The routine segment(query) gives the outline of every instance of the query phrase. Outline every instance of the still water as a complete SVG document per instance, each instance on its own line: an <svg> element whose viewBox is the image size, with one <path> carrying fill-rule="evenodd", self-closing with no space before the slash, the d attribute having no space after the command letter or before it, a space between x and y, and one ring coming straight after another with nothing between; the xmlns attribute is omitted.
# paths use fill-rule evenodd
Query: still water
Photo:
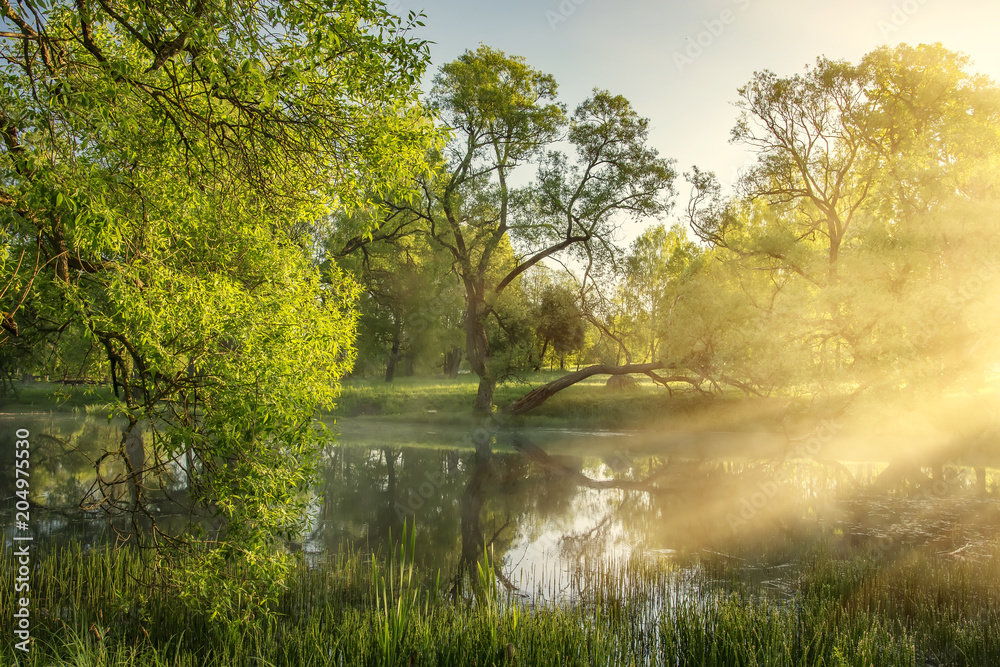
<svg viewBox="0 0 1000 667"><path fill-rule="evenodd" d="M696 566L700 555L731 558L781 589L795 549L819 541L836 550L865 549L884 555L916 547L936 557L974 559L992 556L1000 523L996 468L988 468L984 495L973 468L947 464L942 469L890 468L885 460L824 460L769 434L610 432L591 432L560 429L485 430L358 419L336 422L337 444L326 450L322 480L309 506L307 534L289 547L314 560L342 549L383 551L402 534L404 522L417 526L416 565L449 578L488 549L510 588L524 597L550 599L572 596L573 571L579 566L646 558ZM15 428L28 428L32 434L31 482L33 493L32 527L39 551L71 540L94 546L114 539L114 518L101 507L102 492L114 493L115 465L101 462L99 480L96 471L103 452L119 448L121 427L100 417L23 415L0 417L0 492L5 542L11 546L14 490L13 441ZM156 497L151 507L162 527L179 531L192 517L168 497L183 504L184 482L175 480Z"/></svg>

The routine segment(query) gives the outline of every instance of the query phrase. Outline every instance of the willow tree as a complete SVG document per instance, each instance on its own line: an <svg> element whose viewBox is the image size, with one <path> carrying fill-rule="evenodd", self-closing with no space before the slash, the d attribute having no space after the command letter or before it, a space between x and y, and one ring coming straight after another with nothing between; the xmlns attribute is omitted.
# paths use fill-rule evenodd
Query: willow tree
<svg viewBox="0 0 1000 667"><path fill-rule="evenodd" d="M410 115L415 83L427 62L426 45L407 36L408 21L395 16L378 0L148 2L144 0L58 1L0 6L3 24L0 34L0 217L0 284L4 345L37 335L67 346L84 338L115 388L115 408L128 424L119 449L109 453L97 472L103 482L115 458L132 492L127 509L141 514L155 490L170 482L170 471L181 469L193 497L213 510L218 522L205 540L152 533L156 546L177 545L192 558L180 582L193 599L221 613L230 600L267 598L284 562L268 549L279 536L294 535L301 526L301 509L325 438L315 419L317 408L330 406L353 355L353 284L335 275L322 280L311 253L310 222L358 204L423 163L429 130ZM220 579L225 564L237 563L252 575L245 580Z"/></svg>

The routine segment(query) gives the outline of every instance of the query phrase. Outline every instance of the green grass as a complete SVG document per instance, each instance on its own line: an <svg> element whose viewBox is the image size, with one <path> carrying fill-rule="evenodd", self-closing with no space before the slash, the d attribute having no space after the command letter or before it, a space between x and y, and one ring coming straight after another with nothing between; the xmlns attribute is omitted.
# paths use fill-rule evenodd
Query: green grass
<svg viewBox="0 0 1000 667"><path fill-rule="evenodd" d="M739 394L719 396L709 399L682 387L675 390L673 396L647 378L637 378L637 386L627 390L612 390L605 387L607 376L595 376L565 389L528 414L514 418L501 417L505 424L516 426L557 427L616 430L650 428L668 422L673 429L685 423L693 428L709 423L712 430L773 430L773 415L778 408L787 405L787 400L751 399ZM354 418L371 421L412 422L466 426L477 425L479 420L472 412L478 385L478 377L464 373L456 379L401 377L389 384L379 379L348 378L343 381L341 395L331 416L337 419ZM113 395L109 386L72 387L55 383L18 384L18 395L3 400L5 412L103 412ZM540 385L566 374L556 370L525 374L521 379L497 385L494 403L501 408Z"/></svg>
<svg viewBox="0 0 1000 667"><path fill-rule="evenodd" d="M337 417L377 417L388 420L468 425L475 421L472 411L479 379L466 373L455 379L400 377L390 384L378 379L347 378L343 383L343 391L333 415ZM605 376L588 379L560 393L529 415L512 421L543 426L561 426L569 424L586 427L626 427L637 419L661 414L667 404L665 391L654 386L651 381L640 382L637 388L626 391L612 391L604 388ZM106 386L73 387L56 383L35 382L25 385L17 384L17 395L4 398L5 412L46 412L99 411L113 396L111 388ZM537 386L561 376L560 372L528 373L522 381L511 381L496 387L495 402L500 406L508 404ZM701 400L691 396L687 404Z"/></svg>
<svg viewBox="0 0 1000 667"><path fill-rule="evenodd" d="M785 395L771 398L749 397L735 391L707 397L684 386L673 387L673 394L644 377L636 377L636 387L624 390L605 387L607 376L595 376L566 388L526 415L511 418L498 413L498 420L504 425L543 428L599 429L621 431L643 430L652 432L675 431L780 432L780 424L785 423L795 432L806 432L816 425L810 414L828 414L843 406L844 398L837 396L811 400L807 397L791 398ZM455 379L403 377L389 383L376 379L351 378L344 381L334 418L373 422L402 422L441 425L477 426L480 420L472 414L479 378L466 374ZM494 397L499 410L531 390L565 374L560 372L526 373L521 380L498 385ZM790 419L802 422L798 427Z"/></svg>
<svg viewBox="0 0 1000 667"><path fill-rule="evenodd" d="M410 576L403 559L377 560L382 576L373 576L373 564L359 554L342 554L315 568L299 564L274 610L279 616L237 629L178 611L184 608L164 590L147 597L143 574L151 563L129 551L90 551L71 546L45 559L32 577L33 649L27 656L14 654L10 632L0 634L0 653L6 664L35 665L275 665L408 665L412 654L416 665L619 665L818 666L975 665L1000 664L1000 550L982 563L936 558L914 551L894 561L865 552L839 559L819 545L797 557L786 593L775 595L746 576L746 564L735 559L703 557L693 569L681 562L637 559L578 570L571 603L529 605L488 587L454 601L428 572ZM11 578L6 576L0 589L0 626L12 627ZM9 548L0 550L0 571L11 572L14 566Z"/></svg>
<svg viewBox="0 0 1000 667"><path fill-rule="evenodd" d="M612 390L605 387L607 376L595 376L563 390L527 415L515 418L503 418L509 424L549 427L632 429L682 413L686 414L705 405L706 398L681 390L670 397L666 391L645 378L640 379L636 387L628 390ZM430 423L470 424L475 421L472 411L478 385L478 377L463 374L455 379L403 377L389 384L379 379L347 379L334 416ZM498 385L494 396L495 404L501 408L535 388L565 374L558 372L527 373L520 381L511 381Z"/></svg>
<svg viewBox="0 0 1000 667"><path fill-rule="evenodd" d="M100 385L74 386L64 385L60 383L33 382L28 384L15 383L16 395L2 397L3 411L26 413L39 412L43 413L60 412L82 412L101 411L113 397L112 387Z"/></svg>

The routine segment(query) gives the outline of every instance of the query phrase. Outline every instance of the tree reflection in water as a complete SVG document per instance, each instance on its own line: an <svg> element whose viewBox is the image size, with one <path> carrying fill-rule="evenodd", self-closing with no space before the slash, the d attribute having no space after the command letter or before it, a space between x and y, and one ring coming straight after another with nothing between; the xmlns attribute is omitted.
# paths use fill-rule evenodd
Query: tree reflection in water
<svg viewBox="0 0 1000 667"><path fill-rule="evenodd" d="M439 572L458 595L463 574L476 581L476 564L486 553L505 584L531 594L533 569L572 566L637 554L665 554L678 559L706 551L737 554L768 554L775 559L825 539L837 548L868 547L884 555L909 544L968 557L986 549L1000 525L1000 504L995 496L981 495L978 471L947 465L939 485L882 489L887 464L874 462L828 464L816 461L698 455L691 451L630 449L626 440L589 443L579 435L554 444L541 432L498 433L459 448L447 433L428 433L425 440L403 447L398 433L330 448L325 473L311 505L311 530L300 547L317 559L343 548L383 554L402 536L403 521L414 522L417 530L416 566L429 581ZM102 512L80 512L95 481L93 461L120 441L120 429L103 419L77 415L62 417L31 417L35 448L32 461L33 488L50 513L37 509L37 528L47 546L70 540L92 544L113 539L112 518ZM185 513L186 486L182 471L155 503L159 523L177 530L202 519ZM13 489L11 428L0 429L0 496L10 497ZM108 468L104 477L114 479L114 469Z"/></svg>

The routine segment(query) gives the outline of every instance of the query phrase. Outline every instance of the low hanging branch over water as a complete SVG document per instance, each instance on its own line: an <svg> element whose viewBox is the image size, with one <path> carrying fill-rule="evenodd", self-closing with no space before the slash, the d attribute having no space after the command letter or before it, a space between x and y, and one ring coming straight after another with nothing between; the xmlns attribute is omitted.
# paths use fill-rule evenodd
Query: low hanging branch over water
<svg viewBox="0 0 1000 667"><path fill-rule="evenodd" d="M693 378L683 375L660 376L654 372L669 367L663 362L653 362L642 364L628 364L617 366L602 364L593 365L564 376L537 388L510 404L503 412L511 416L523 414L541 405L552 396L562 390L594 375L613 375L646 374L659 384L665 384L671 382L682 382L690 384L702 392L701 385L705 378Z"/></svg>

